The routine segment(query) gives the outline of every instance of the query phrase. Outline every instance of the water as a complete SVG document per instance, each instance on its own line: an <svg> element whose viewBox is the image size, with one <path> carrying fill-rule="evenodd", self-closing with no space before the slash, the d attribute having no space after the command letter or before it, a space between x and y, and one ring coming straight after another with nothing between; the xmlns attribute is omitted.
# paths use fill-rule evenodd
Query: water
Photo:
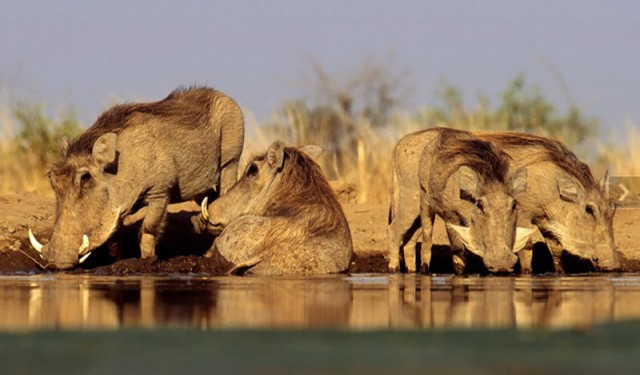
<svg viewBox="0 0 640 375"><path fill-rule="evenodd" d="M457 328L488 327L545 328L588 327L597 323L640 318L640 275L630 274L564 277L474 277L367 274L301 278L170 276L110 277L53 274L41 276L0 276L0 331L25 331L41 329L103 329L171 327L224 328L335 328L352 330Z"/></svg>

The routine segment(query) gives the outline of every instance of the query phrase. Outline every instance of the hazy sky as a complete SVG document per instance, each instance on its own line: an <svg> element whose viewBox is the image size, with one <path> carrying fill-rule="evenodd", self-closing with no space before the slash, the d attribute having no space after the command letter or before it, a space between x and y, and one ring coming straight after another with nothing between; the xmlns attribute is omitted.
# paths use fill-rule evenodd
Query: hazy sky
<svg viewBox="0 0 640 375"><path fill-rule="evenodd" d="M266 120L273 109L286 98L295 98L305 93L301 78L310 71L309 58L315 59L338 78L355 70L367 58L390 63L397 71L405 71L413 92L404 105L407 110L436 103L436 91L443 79L463 89L467 105L473 105L479 91L494 99L518 73L523 73L528 83L537 83L548 97L564 108L568 102L553 72L559 72L573 100L590 115L597 116L606 127L622 128L625 117L640 125L640 1L365 1L280 1L75 1L71 0L41 1L0 0L0 82L15 96L41 98L52 110L65 103L77 108L87 126L114 100L159 100L178 85L207 84L225 91L261 120Z"/></svg>

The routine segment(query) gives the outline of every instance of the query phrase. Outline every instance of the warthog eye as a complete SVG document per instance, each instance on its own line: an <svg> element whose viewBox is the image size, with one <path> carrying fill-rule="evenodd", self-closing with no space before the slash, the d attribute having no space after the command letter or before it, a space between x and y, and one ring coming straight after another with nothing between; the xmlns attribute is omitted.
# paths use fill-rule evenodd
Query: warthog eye
<svg viewBox="0 0 640 375"><path fill-rule="evenodd" d="M246 176L251 178L256 176L258 173L258 166L254 163L252 163L248 168L246 174Z"/></svg>
<svg viewBox="0 0 640 375"><path fill-rule="evenodd" d="M596 214L596 211L594 206L590 204L587 204L585 209L586 213L590 215L595 218Z"/></svg>
<svg viewBox="0 0 640 375"><path fill-rule="evenodd" d="M514 200L513 199L511 206L511 210L514 211L517 209L517 202Z"/></svg>
<svg viewBox="0 0 640 375"><path fill-rule="evenodd" d="M478 199L477 201L476 199L476 205L479 210L484 211L484 204L482 199Z"/></svg>
<svg viewBox="0 0 640 375"><path fill-rule="evenodd" d="M80 174L78 181L81 188L81 189L86 190L90 189L91 187L92 180L92 176L90 172L89 171L85 171Z"/></svg>

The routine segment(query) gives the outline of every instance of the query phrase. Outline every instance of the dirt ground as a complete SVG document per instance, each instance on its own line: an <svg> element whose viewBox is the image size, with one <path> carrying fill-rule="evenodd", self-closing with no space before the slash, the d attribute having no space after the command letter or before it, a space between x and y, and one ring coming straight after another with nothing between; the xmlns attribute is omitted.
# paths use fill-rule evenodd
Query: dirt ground
<svg viewBox="0 0 640 375"><path fill-rule="evenodd" d="M157 258L141 260L136 258L136 237L143 211L127 219L120 235L127 247L119 261L112 256L114 252L111 245L95 250L82 267L70 272L79 273L87 272L101 274L170 273L197 273L222 274L231 267L224 259L200 257L213 242L213 237L191 233L191 217L197 214L199 208L193 202L170 206L169 222L165 236L159 246ZM52 231L55 199L26 194L2 194L0 198L0 274L32 273L41 272L31 258L38 257L28 243L27 232L29 227L44 244ZM355 255L349 272L386 272L386 241L387 207L382 204L365 204L343 203L352 233ZM623 271L640 271L640 233L637 229L640 222L640 209L618 209L614 221L615 238L621 254ZM442 224L437 222L434 244L443 246L447 244Z"/></svg>

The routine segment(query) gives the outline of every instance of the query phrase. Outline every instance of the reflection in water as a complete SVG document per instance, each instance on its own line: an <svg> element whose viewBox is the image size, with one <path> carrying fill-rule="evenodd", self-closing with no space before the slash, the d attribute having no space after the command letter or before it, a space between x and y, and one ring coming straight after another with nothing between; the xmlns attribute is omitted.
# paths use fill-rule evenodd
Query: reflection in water
<svg viewBox="0 0 640 375"><path fill-rule="evenodd" d="M640 317L640 275L613 275L582 277L476 277L397 275L363 275L308 278L204 277L113 277L46 275L23 277L0 277L0 331L41 329L116 329L121 327L288 328L399 329L459 327L486 327L551 328L587 326L595 323Z"/></svg>

